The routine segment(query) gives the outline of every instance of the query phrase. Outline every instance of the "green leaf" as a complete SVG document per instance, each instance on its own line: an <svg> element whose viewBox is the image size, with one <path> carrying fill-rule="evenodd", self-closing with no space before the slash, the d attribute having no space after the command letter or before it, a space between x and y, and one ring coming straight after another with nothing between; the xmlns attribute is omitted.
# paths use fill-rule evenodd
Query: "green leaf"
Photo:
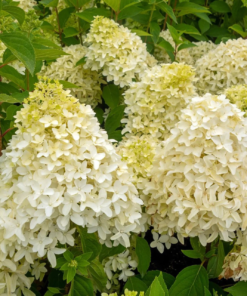
<svg viewBox="0 0 247 296"><path fill-rule="evenodd" d="M232 296L246 296L247 286L247 282L239 282L235 284L235 285L225 289L225 291L231 293Z"/></svg>
<svg viewBox="0 0 247 296"><path fill-rule="evenodd" d="M204 288L204 296L212 296L209 290L205 287Z"/></svg>
<svg viewBox="0 0 247 296"><path fill-rule="evenodd" d="M43 0L39 2L41 4L45 6L46 7L57 7L58 5L58 0Z"/></svg>
<svg viewBox="0 0 247 296"><path fill-rule="evenodd" d="M52 287L48 287L48 290L53 294L60 294L60 290L57 288Z"/></svg>
<svg viewBox="0 0 247 296"><path fill-rule="evenodd" d="M10 49L13 54L24 64L31 74L32 75L34 74L35 66L35 54L34 49L30 41L23 33L19 32L12 32L10 33L6 33L0 34L0 40L4 43L6 47Z"/></svg>
<svg viewBox="0 0 247 296"><path fill-rule="evenodd" d="M155 295L164 296L169 296L168 291L164 281L162 275L159 275L159 277L156 277L151 285L145 294L145 296L157 296Z"/></svg>
<svg viewBox="0 0 247 296"><path fill-rule="evenodd" d="M81 8L81 7L90 1L91 0L69 0L70 3L77 9Z"/></svg>
<svg viewBox="0 0 247 296"><path fill-rule="evenodd" d="M105 245L102 245L102 249L99 255L99 259L101 263L103 260L104 259L121 253L125 251L126 248L120 244L119 245L115 247L109 248Z"/></svg>
<svg viewBox="0 0 247 296"><path fill-rule="evenodd" d="M139 0L121 0L120 7L120 11L127 7L129 7L136 4L140 2Z"/></svg>
<svg viewBox="0 0 247 296"><path fill-rule="evenodd" d="M4 102L13 104L18 103L20 103L18 100L6 94L0 94L0 102L2 103Z"/></svg>
<svg viewBox="0 0 247 296"><path fill-rule="evenodd" d="M188 34L200 35L200 33L194 26L186 24L179 24L175 26L175 29L183 33Z"/></svg>
<svg viewBox="0 0 247 296"><path fill-rule="evenodd" d="M95 234L93 233L87 233L87 229L86 228L78 227L78 230L80 235L82 246L84 253L91 252L93 253L91 257L90 256L90 260L92 260L97 257L101 250L101 245L98 241L98 240Z"/></svg>
<svg viewBox="0 0 247 296"><path fill-rule="evenodd" d="M88 268L90 274L93 281L94 286L100 291L102 291L105 289L107 282L107 277L105 273L104 269L102 265L98 260L99 259L94 259Z"/></svg>
<svg viewBox="0 0 247 296"><path fill-rule="evenodd" d="M186 256L190 258L197 259L201 259L201 260L203 259L202 255L198 252L194 250L182 250L182 253Z"/></svg>
<svg viewBox="0 0 247 296"><path fill-rule="evenodd" d="M16 56L13 55L11 51L7 48L4 52L3 57L3 64L6 64L11 62L17 60Z"/></svg>
<svg viewBox="0 0 247 296"><path fill-rule="evenodd" d="M203 13L194 13L192 14L203 20L210 24L211 24L211 21L207 14Z"/></svg>
<svg viewBox="0 0 247 296"><path fill-rule="evenodd" d="M174 51L175 51L173 47L169 42L164 39L160 37L159 41L160 40L161 40L158 44L158 46L162 47L164 50L165 48L165 50L169 56L172 62L173 61L175 60Z"/></svg>
<svg viewBox="0 0 247 296"><path fill-rule="evenodd" d="M199 4L188 2L181 2L183 3L179 3L176 7L176 10L181 11L178 13L178 17L181 16L188 14L201 13L210 13L210 12L206 7L198 5Z"/></svg>
<svg viewBox="0 0 247 296"><path fill-rule="evenodd" d="M212 25L208 31L207 31L206 35L210 36L211 37L221 37L229 35L229 33L227 29L222 27L219 27L215 25Z"/></svg>
<svg viewBox="0 0 247 296"><path fill-rule="evenodd" d="M174 283L170 289L169 291L169 295L172 296L196 296L203 295L204 293L204 287L208 288L209 284L207 273L204 267L202 266L194 265L186 268L181 271L178 275Z"/></svg>
<svg viewBox="0 0 247 296"><path fill-rule="evenodd" d="M67 271L67 284L71 282L74 278L76 274L76 268L74 267L70 267L70 265Z"/></svg>
<svg viewBox="0 0 247 296"><path fill-rule="evenodd" d="M167 25L168 29L176 45L181 44L179 43L183 43L182 42L180 39L181 34L172 26L168 24Z"/></svg>
<svg viewBox="0 0 247 296"><path fill-rule="evenodd" d="M71 262L72 259L73 261L74 257L73 253L68 250L67 249L65 253L63 253L64 258L68 261L66 262Z"/></svg>
<svg viewBox="0 0 247 296"><path fill-rule="evenodd" d="M121 122L122 117L123 119L125 106L121 105L116 107L112 110L111 110L106 120L105 127L105 128L108 134L109 133L116 130L119 126L120 126Z"/></svg>
<svg viewBox="0 0 247 296"><path fill-rule="evenodd" d="M217 278L220 274L222 272L222 268L224 261L225 254L224 249L224 247L222 241L219 241L218 247L217 250L217 255L213 257L210 258L208 262L207 269L209 278Z"/></svg>
<svg viewBox="0 0 247 296"><path fill-rule="evenodd" d="M239 24L235 24L230 27L229 28L236 32L244 38L246 38L247 36L247 32L244 32L242 28Z"/></svg>
<svg viewBox="0 0 247 296"><path fill-rule="evenodd" d="M12 105L8 107L6 111L6 116L5 120L12 120L15 118L13 118L17 112L18 111L23 107L21 106Z"/></svg>
<svg viewBox="0 0 247 296"><path fill-rule="evenodd" d="M119 105L120 99L120 93L119 89L116 85L112 84L105 86L103 90L103 94L102 95L104 99L106 104L112 109Z"/></svg>
<svg viewBox="0 0 247 296"><path fill-rule="evenodd" d="M94 296L94 291L92 282L89 279L82 276L76 275L72 283L70 291L69 296Z"/></svg>
<svg viewBox="0 0 247 296"><path fill-rule="evenodd" d="M109 139L113 139L119 142L121 141L123 137L122 132L121 130L115 130L117 131L113 131L108 133L108 137Z"/></svg>
<svg viewBox="0 0 247 296"><path fill-rule="evenodd" d="M152 270L154 271L148 271L142 279L140 275L135 276L140 279L149 287L152 283L157 275L157 278L160 274L160 271L156 270ZM175 280L175 277L167 273L163 272L162 271L162 275L168 289L171 287Z"/></svg>
<svg viewBox="0 0 247 296"><path fill-rule="evenodd" d="M105 3L109 6L116 12L118 12L120 8L120 4L121 0L104 0Z"/></svg>
<svg viewBox="0 0 247 296"><path fill-rule="evenodd" d="M75 12L75 7L69 7L64 9L59 12L58 17L61 30L62 29L65 27L68 20L73 12Z"/></svg>
<svg viewBox="0 0 247 296"><path fill-rule="evenodd" d="M78 17L86 21L86 22L90 22L93 21L94 17L97 16L101 16L110 17L111 11L103 8L90 8L83 11L84 12L76 13L76 14Z"/></svg>
<svg viewBox="0 0 247 296"><path fill-rule="evenodd" d="M88 262L87 260L91 258L89 257L91 257L93 253L92 252L88 252L83 254L82 254L76 257L75 259L78 263L82 262L82 264L86 264L85 266L89 265L88 264L84 262Z"/></svg>
<svg viewBox="0 0 247 296"><path fill-rule="evenodd" d="M205 257L208 258L212 257L215 253L216 252L216 248L213 248L205 254Z"/></svg>
<svg viewBox="0 0 247 296"><path fill-rule="evenodd" d="M76 28L72 27L67 27L69 28L64 29L63 34L64 32L65 38L66 38L75 36L79 34L79 32Z"/></svg>
<svg viewBox="0 0 247 296"><path fill-rule="evenodd" d="M37 44L33 44L35 49L36 59L39 61L48 60L46 61L53 60L54 60L58 58L63 55L69 55L66 53L61 49L43 48L36 48L38 47Z"/></svg>
<svg viewBox="0 0 247 296"><path fill-rule="evenodd" d="M131 32L134 33L139 36L153 36L147 32L143 31L144 30L135 29L131 29Z"/></svg>
<svg viewBox="0 0 247 296"><path fill-rule="evenodd" d="M124 287L124 290L127 289L130 291L135 291L140 292L144 291L145 293L147 289L148 288L146 284L141 280L136 277L129 277L129 278L126 283Z"/></svg>
<svg viewBox="0 0 247 296"><path fill-rule="evenodd" d="M103 114L104 116L104 112L98 105L94 110L94 111L96 114L96 116L100 124L102 124L104 120Z"/></svg>
<svg viewBox="0 0 247 296"><path fill-rule="evenodd" d="M84 57L80 59L76 64L76 66L78 66L82 65L86 63L86 57Z"/></svg>
<svg viewBox="0 0 247 296"><path fill-rule="evenodd" d="M171 6L164 2L161 2L156 5L163 11L176 23L177 23L177 19L175 15Z"/></svg>
<svg viewBox="0 0 247 296"><path fill-rule="evenodd" d="M144 11L144 9L143 8L138 5L140 4L135 4L137 5L133 5L125 8L120 12L118 16L118 20L120 20L124 19L128 17L129 18L134 16Z"/></svg>
<svg viewBox="0 0 247 296"><path fill-rule="evenodd" d="M210 26L210 24L206 21L202 19L201 18L198 22L198 25L202 34L206 33L205 32L209 30Z"/></svg>
<svg viewBox="0 0 247 296"><path fill-rule="evenodd" d="M76 85L67 81L61 80L59 80L59 83L62 84L64 89L77 88L78 88L80 87Z"/></svg>
<svg viewBox="0 0 247 296"><path fill-rule="evenodd" d="M229 7L226 2L222 1L215 1L210 4L210 8L215 12L223 13L227 13L231 11Z"/></svg>
<svg viewBox="0 0 247 296"><path fill-rule="evenodd" d="M159 38L160 30L160 25L159 27L158 23L154 22L151 22L150 27L150 33L151 33L154 44L156 44Z"/></svg>
<svg viewBox="0 0 247 296"><path fill-rule="evenodd" d="M190 238L190 243L193 249L194 250L201 254L204 257L206 251L206 247L202 246L198 237L192 237L194 238Z"/></svg>
<svg viewBox="0 0 247 296"><path fill-rule="evenodd" d="M24 10L18 7L14 6L7 5L5 6L4 6L2 10L7 12L8 13L18 21L21 26L25 19L25 14Z"/></svg>
<svg viewBox="0 0 247 296"><path fill-rule="evenodd" d="M150 247L148 243L145 239L138 236L137 235L136 242L136 252L138 259L138 268L137 266L138 271L142 276L143 277L147 271L149 267L151 260L151 252Z"/></svg>
<svg viewBox="0 0 247 296"><path fill-rule="evenodd" d="M2 76L13 82L20 87L24 89L26 89L26 85L24 81L25 80L25 76L19 73L17 70L10 66L7 65L2 68L0 68L0 76Z"/></svg>
<svg viewBox="0 0 247 296"><path fill-rule="evenodd" d="M50 48L59 49L61 50L61 46L60 46L56 44L52 41L48 39L44 38L36 37L32 39L32 42L34 45L35 43L38 49L40 47L37 45L42 45L43 47L41 48L46 48L46 47Z"/></svg>
<svg viewBox="0 0 247 296"><path fill-rule="evenodd" d="M24 99L29 97L29 92L27 91L23 92L16 92L11 94L11 96L17 100L18 100L19 103L22 103Z"/></svg>
<svg viewBox="0 0 247 296"><path fill-rule="evenodd" d="M57 260L57 264L55 268L59 269L65 264L67 264L67 260L62 256L60 257L58 257Z"/></svg>
<svg viewBox="0 0 247 296"><path fill-rule="evenodd" d="M231 296L227 293L225 292L224 291L220 286L215 283L210 281L209 284L209 289L211 293L211 294L215 295L214 291L216 291L218 294L218 296Z"/></svg>

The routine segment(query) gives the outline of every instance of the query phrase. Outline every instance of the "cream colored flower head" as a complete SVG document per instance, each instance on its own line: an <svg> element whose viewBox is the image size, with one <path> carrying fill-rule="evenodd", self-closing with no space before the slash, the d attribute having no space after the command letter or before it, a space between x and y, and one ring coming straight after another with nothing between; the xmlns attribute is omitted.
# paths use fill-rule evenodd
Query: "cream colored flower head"
<svg viewBox="0 0 247 296"><path fill-rule="evenodd" d="M77 62L84 57L87 51L87 48L81 45L72 45L62 49L69 55L64 55L60 57L54 62L47 66L43 66L42 70L40 74L48 77L52 79L57 79L67 81L74 84L78 86L78 88L71 88L71 94L77 98L82 103L88 104L94 107L101 102L101 83L105 83L101 76L95 71L88 69L84 69L82 65L76 66Z"/></svg>
<svg viewBox="0 0 247 296"><path fill-rule="evenodd" d="M79 226L86 227L90 233L96 232L102 242L113 240L114 245L122 244L127 247L130 245L129 238L131 232L139 233L142 228L140 221L142 201L138 198L136 188L130 181L126 164L122 162L113 145L108 139L106 132L101 129L93 111L90 106L79 103L77 99L70 95L70 91L65 91L58 82L51 82L45 79L36 84L36 88L24 102L22 109L17 113L15 123L17 131L0 158L0 241L5 247L0 249L0 271L4 264L10 264L14 271L24 258L28 264L34 264L34 260L46 256L53 267L56 266L56 254L62 254L65 250L57 247L58 243L74 246L74 229L70 227L72 223Z"/></svg>
<svg viewBox="0 0 247 296"><path fill-rule="evenodd" d="M236 104L237 107L243 111L247 112L247 85L233 85L232 87L225 90L225 94L226 96L231 102L232 103ZM246 114L245 112L245 116L246 118Z"/></svg>
<svg viewBox="0 0 247 296"><path fill-rule="evenodd" d="M18 7L19 7L25 11L26 12L31 9L33 9L33 7L37 5L37 2L33 0L14 0L14 2L19 2Z"/></svg>
<svg viewBox="0 0 247 296"><path fill-rule="evenodd" d="M87 58L85 66L83 67L98 71L102 69L102 74L107 77L107 81L114 81L115 84L123 87L129 85L133 79L137 78L139 79L142 75L144 70L155 65L157 61L146 51L146 45L142 42L141 38L127 28L118 24L112 20L98 15L91 24L91 28L85 41L88 45L86 56Z"/></svg>
<svg viewBox="0 0 247 296"><path fill-rule="evenodd" d="M219 278L232 279L235 281L247 281L247 247L235 245L233 249L224 259L223 270Z"/></svg>
<svg viewBox="0 0 247 296"><path fill-rule="evenodd" d="M171 131L171 135L164 143L154 157L151 182L147 183L145 193L151 195L147 207L147 213L152 216L152 225L155 231L164 234L172 235L177 232L180 241L184 237L193 237L198 236L204 246L219 236L223 241L231 241L235 236L235 231L241 228L245 230L247 226L246 204L247 200L247 183L246 179L247 169L247 119L243 118L244 113L226 99L224 95L216 96L207 93L204 97L194 97L191 102L182 112L180 120Z"/></svg>
<svg viewBox="0 0 247 296"><path fill-rule="evenodd" d="M191 98L195 93L195 89L193 85L194 77L194 71L191 66L174 63L172 64L163 64L159 66L155 66L150 70L148 70L144 73L141 81L131 84L129 89L125 92L124 99L127 106L125 110L126 117L122 122L127 124L122 133L128 132L134 134L139 134L152 135L152 137L163 140L169 135L170 130L178 120L182 109L187 105Z"/></svg>
<svg viewBox="0 0 247 296"><path fill-rule="evenodd" d="M229 40L225 43L220 43L214 50L210 50L207 54L197 61L195 65L198 79L197 86L201 94L205 94L207 92L214 94L218 94L222 93L225 89L238 84L247 84L247 40L240 38L233 40Z"/></svg>

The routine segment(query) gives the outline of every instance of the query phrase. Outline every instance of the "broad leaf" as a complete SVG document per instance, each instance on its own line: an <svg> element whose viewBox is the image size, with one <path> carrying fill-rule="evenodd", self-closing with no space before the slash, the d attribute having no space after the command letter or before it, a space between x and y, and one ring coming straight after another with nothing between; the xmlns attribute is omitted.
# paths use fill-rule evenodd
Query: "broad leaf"
<svg viewBox="0 0 247 296"><path fill-rule="evenodd" d="M59 22L61 28L64 28L69 18L74 11L75 13L75 7L69 7L67 8L66 8L60 11L58 16Z"/></svg>
<svg viewBox="0 0 247 296"><path fill-rule="evenodd" d="M154 22L151 22L150 27L150 32L152 36L153 42L156 44L159 38L160 30L160 25L159 27L158 23Z"/></svg>
<svg viewBox="0 0 247 296"><path fill-rule="evenodd" d="M163 11L176 23L177 23L177 19L173 11L172 7L164 2L161 2L156 5Z"/></svg>
<svg viewBox="0 0 247 296"><path fill-rule="evenodd" d="M126 248L120 244L118 246L109 248L105 245L102 245L102 249L99 255L99 259L102 263L103 259L122 253L123 252Z"/></svg>
<svg viewBox="0 0 247 296"><path fill-rule="evenodd" d="M210 258L208 262L207 269L209 278L217 278L220 274L222 272L222 268L224 261L225 255L223 243L220 240L218 246L217 251L217 255L213 257Z"/></svg>
<svg viewBox="0 0 247 296"><path fill-rule="evenodd" d="M247 282L239 282L237 283L233 286L225 289L225 291L230 293L233 296L246 296L247 286Z"/></svg>
<svg viewBox="0 0 247 296"><path fill-rule="evenodd" d="M141 36L153 36L147 32L146 32L142 30L136 29L132 29L130 30L134 33L136 33L136 35Z"/></svg>
<svg viewBox="0 0 247 296"><path fill-rule="evenodd" d="M179 24L175 26L176 30L177 30L183 33L187 34L200 35L200 33L194 26L186 24Z"/></svg>
<svg viewBox="0 0 247 296"><path fill-rule="evenodd" d="M118 20L120 20L124 19L128 17L132 17L140 13L145 10L143 8L138 5L140 4L134 4L136 5L129 6L125 8L120 12L118 16Z"/></svg>
<svg viewBox="0 0 247 296"><path fill-rule="evenodd" d="M69 0L70 3L77 9L81 8L81 7L90 1L91 0Z"/></svg>
<svg viewBox="0 0 247 296"><path fill-rule="evenodd" d="M45 6L46 7L57 7L58 5L58 0L43 0L39 2L41 4Z"/></svg>
<svg viewBox="0 0 247 296"><path fill-rule="evenodd" d="M164 50L165 48L165 50L169 56L172 62L173 61L175 60L174 52L175 50L173 47L169 42L164 39L160 37L159 41L158 46L162 47Z"/></svg>
<svg viewBox="0 0 247 296"><path fill-rule="evenodd" d="M10 96L6 94L2 94L4 93L0 94L0 102L2 103L4 102L13 104L18 103L20 103L17 99Z"/></svg>
<svg viewBox="0 0 247 296"><path fill-rule="evenodd" d="M229 28L236 32L244 38L246 38L247 36L247 32L244 32L242 28L239 24L235 24L230 27Z"/></svg>
<svg viewBox="0 0 247 296"><path fill-rule="evenodd" d="M18 86L23 89L26 89L26 85L24 81L25 81L25 76L19 73L17 70L10 66L7 65L2 68L0 68L0 76L2 76L13 82Z"/></svg>
<svg viewBox="0 0 247 296"><path fill-rule="evenodd" d="M210 26L210 24L206 21L202 19L201 18L198 22L198 25L202 34L206 33L205 32L209 30Z"/></svg>
<svg viewBox="0 0 247 296"><path fill-rule="evenodd" d="M178 16L182 16L187 14L202 13L210 13L210 12L206 7L198 5L199 4L188 2L181 2L183 3L179 3L176 7L176 10L179 10Z"/></svg>
<svg viewBox="0 0 247 296"><path fill-rule="evenodd" d="M12 32L10 33L6 33L0 34L0 40L4 43L6 47L10 49L13 54L24 64L31 74L32 75L34 74L35 66L35 54L34 49L30 41L23 33L19 32Z"/></svg>
<svg viewBox="0 0 247 296"><path fill-rule="evenodd" d="M215 1L211 3L210 2L210 7L214 12L225 13L229 12L231 11L229 7L226 2L222 1L217 1L219 0Z"/></svg>
<svg viewBox="0 0 247 296"><path fill-rule="evenodd" d="M12 105L8 107L6 111L6 116L5 120L13 120L13 117L16 115L17 111L18 111L23 107L21 106Z"/></svg>
<svg viewBox="0 0 247 296"><path fill-rule="evenodd" d="M160 274L160 271L156 270L151 270L153 271L148 271L142 279L140 275L135 276L140 279L149 287L152 283L154 280L156 276L157 278ZM175 280L175 277L167 273L163 272L162 271L162 275L165 283L169 290L170 286L171 287Z"/></svg>
<svg viewBox="0 0 247 296"><path fill-rule="evenodd" d="M25 14L24 10L18 7L14 6L7 5L3 7L3 11L6 11L8 13L18 21L21 26L25 19Z"/></svg>
<svg viewBox="0 0 247 296"><path fill-rule="evenodd" d="M119 105L120 99L120 93L119 89L116 85L112 84L105 86L103 90L103 94L102 95L104 99L106 104L112 109Z"/></svg>
<svg viewBox="0 0 247 296"><path fill-rule="evenodd" d="M65 29L64 30L63 32L66 38L75 36L79 34L79 32L76 28L72 27L69 27Z"/></svg>
<svg viewBox="0 0 247 296"><path fill-rule="evenodd" d="M130 291L135 291L140 292L144 291L145 293L147 289L148 288L146 284L141 280L136 277L129 277L129 278L126 283L124 287L124 290L127 289Z"/></svg>
<svg viewBox="0 0 247 296"><path fill-rule="evenodd" d="M207 273L204 267L202 266L197 265L193 265L186 268L181 271L178 275L174 283L170 289L169 294L171 296L194 296L203 295L204 293L204 287L208 288L209 284Z"/></svg>
<svg viewBox="0 0 247 296"><path fill-rule="evenodd" d="M92 282L89 279L82 276L76 275L72 283L70 291L69 296L83 296L81 295L90 296L95 296Z"/></svg>
<svg viewBox="0 0 247 296"><path fill-rule="evenodd" d="M182 253L186 256L193 259L203 259L202 255L198 252L194 250L182 250Z"/></svg>
<svg viewBox="0 0 247 296"><path fill-rule="evenodd" d="M105 126L106 131L109 133L116 130L119 126L120 126L121 122L122 117L123 119L125 106L121 105L116 107L109 113L109 114L106 121Z"/></svg>
<svg viewBox="0 0 247 296"><path fill-rule="evenodd" d="M145 239L138 236L137 235L136 242L136 252L138 259L138 268L137 266L138 271L142 276L143 277L147 271L149 267L151 260L151 252L150 247L148 243Z"/></svg>
<svg viewBox="0 0 247 296"><path fill-rule="evenodd" d="M67 81L61 80L59 80L59 83L62 84L64 89L78 88L80 87L76 85Z"/></svg>
<svg viewBox="0 0 247 296"><path fill-rule="evenodd" d="M112 8L115 12L119 11L120 7L120 4L121 0L104 0L105 3Z"/></svg>
<svg viewBox="0 0 247 296"><path fill-rule="evenodd" d="M89 272L91 276L95 287L97 287L99 291L100 291L104 290L107 283L107 277L105 273L104 269L102 265L98 260L99 259L94 259L90 264L90 265L88 268Z"/></svg>

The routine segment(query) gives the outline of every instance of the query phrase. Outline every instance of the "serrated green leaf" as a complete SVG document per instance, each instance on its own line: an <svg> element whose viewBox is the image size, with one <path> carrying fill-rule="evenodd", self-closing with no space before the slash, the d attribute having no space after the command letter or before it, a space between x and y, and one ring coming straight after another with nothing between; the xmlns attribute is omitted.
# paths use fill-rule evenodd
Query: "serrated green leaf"
<svg viewBox="0 0 247 296"><path fill-rule="evenodd" d="M71 282L74 278L76 274L76 268L74 267L70 267L69 265L67 272L67 284Z"/></svg>
<svg viewBox="0 0 247 296"><path fill-rule="evenodd" d="M230 293L233 296L246 296L247 286L247 282L243 282L241 281L230 287L225 289L225 291Z"/></svg>
<svg viewBox="0 0 247 296"><path fill-rule="evenodd" d="M66 262L71 262L72 259L73 261L74 257L73 253L68 250L65 250L67 251L63 253L64 258L68 261Z"/></svg>
<svg viewBox="0 0 247 296"><path fill-rule="evenodd" d="M182 253L186 256L193 259L203 259L203 256L198 252L194 250L182 250Z"/></svg>
<svg viewBox="0 0 247 296"><path fill-rule="evenodd" d="M90 22L93 21L94 17L97 16L101 16L110 17L111 11L103 8L90 8L83 11L84 12L76 13L76 14L78 17L86 21L86 22Z"/></svg>
<svg viewBox="0 0 247 296"><path fill-rule="evenodd" d="M172 296L194 296L203 295L204 293L204 287L208 288L209 284L207 273L204 267L199 265L195 265L184 268L180 273L179 273L173 285L172 286L169 291L169 295Z"/></svg>
<svg viewBox="0 0 247 296"><path fill-rule="evenodd" d="M75 36L79 34L79 32L76 28L72 27L67 27L69 28L65 28L63 32L65 36L65 38L71 37Z"/></svg>
<svg viewBox="0 0 247 296"><path fill-rule="evenodd" d="M147 288L148 288L146 284L141 280L136 277L130 277L127 281L124 287L124 290L127 289L130 291L133 291L142 292L142 291L146 292Z"/></svg>
<svg viewBox="0 0 247 296"><path fill-rule="evenodd" d="M120 93L119 89L116 85L112 84L108 84L110 85L105 86L103 90L103 94L102 95L104 99L106 104L112 109L119 105L120 99Z"/></svg>
<svg viewBox="0 0 247 296"><path fill-rule="evenodd" d="M44 46L44 48L48 47L49 48L60 49L60 50L62 49L61 46L60 46L56 44L52 41L50 39L38 37L36 37L32 39L32 43L37 44L37 45L40 44L43 46Z"/></svg>
<svg viewBox="0 0 247 296"><path fill-rule="evenodd" d="M43 48L38 48L37 44L33 44L35 49L36 58L38 61L42 61L47 60L47 61L52 60L54 60L64 55L69 55L66 53L61 49Z"/></svg>
<svg viewBox="0 0 247 296"><path fill-rule="evenodd" d="M204 296L212 296L209 290L205 287L204 288Z"/></svg>
<svg viewBox="0 0 247 296"><path fill-rule="evenodd" d="M140 275L135 276L140 279L149 287L152 283L154 280L156 276L157 278L160 274L160 271L156 270L151 270L153 271L148 271L142 279ZM175 277L167 273L163 272L162 271L162 275L166 285L168 289L171 287L175 280Z"/></svg>
<svg viewBox="0 0 247 296"><path fill-rule="evenodd" d="M138 268L137 266L138 271L142 276L143 277L147 271L149 267L151 260L151 252L150 247L148 243L145 239L138 236L137 235L136 242L136 252L138 259Z"/></svg>
<svg viewBox="0 0 247 296"><path fill-rule="evenodd" d="M105 289L107 282L107 277L105 273L104 269L102 265L98 260L99 259L94 259L88 268L90 274L93 281L95 287L97 287L98 291L101 291Z"/></svg>
<svg viewBox="0 0 247 296"><path fill-rule="evenodd" d="M6 33L0 34L0 40L4 43L6 47L10 49L13 54L24 64L31 74L32 75L34 74L35 66L35 52L33 46L30 41L23 33L19 32L13 32L9 33Z"/></svg>
<svg viewBox="0 0 247 296"><path fill-rule="evenodd" d="M90 296L94 296L94 291L92 281L82 276L76 275L73 281L72 282L71 289L69 295L70 296L83 296L81 295Z"/></svg>
<svg viewBox="0 0 247 296"><path fill-rule="evenodd" d="M8 13L18 21L21 26L25 19L25 14L24 10L18 7L10 5L5 5L7 6L4 6L2 10L7 12Z"/></svg>

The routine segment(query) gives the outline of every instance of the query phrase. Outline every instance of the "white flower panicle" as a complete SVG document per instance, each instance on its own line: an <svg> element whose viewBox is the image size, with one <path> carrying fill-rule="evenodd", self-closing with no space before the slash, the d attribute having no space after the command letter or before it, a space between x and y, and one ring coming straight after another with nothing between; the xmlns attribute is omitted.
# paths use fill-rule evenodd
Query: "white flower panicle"
<svg viewBox="0 0 247 296"><path fill-rule="evenodd" d="M247 226L247 182L246 178L247 170L247 122L240 110L226 99L224 95L218 96L207 94L203 97L195 97L183 111L180 120L171 132L171 136L166 140L156 153L153 163L152 178L151 182L147 183L145 193L150 195L146 212L152 216L152 225L157 233L172 235L176 232L181 241L186 237L199 237L201 243L205 245L219 236L223 241L231 241L235 236L234 232L240 228L244 231Z"/></svg>
<svg viewBox="0 0 247 296"><path fill-rule="evenodd" d="M247 247L243 246L239 246L235 245L232 251L225 257L223 266L223 270L219 278L232 279L235 281L247 281Z"/></svg>
<svg viewBox="0 0 247 296"><path fill-rule="evenodd" d="M159 236L159 234L155 232L152 232L153 238L153 240L155 241L151 242L150 247L153 248L157 248L157 249L161 254L164 253L165 247L168 249L170 249L172 244L174 244L178 243L178 240L174 237L172 237L168 235L163 235Z"/></svg>
<svg viewBox="0 0 247 296"><path fill-rule="evenodd" d="M25 11L26 12L27 12L31 9L33 9L33 7L37 5L37 2L34 0L14 0L14 2L19 2L18 7L19 7Z"/></svg>
<svg viewBox="0 0 247 296"><path fill-rule="evenodd" d="M127 117L121 121L126 124L123 133L128 132L133 134L146 135L152 135L152 137L163 140L169 135L170 129L174 127L175 123L179 120L180 112L187 104L192 96L195 94L195 89L193 85L194 77L194 71L191 66L175 63L171 64L163 64L159 66L154 66L151 70L147 70L143 76L141 82L132 83L129 88L125 93L125 103L127 106L125 110Z"/></svg>
<svg viewBox="0 0 247 296"><path fill-rule="evenodd" d="M230 88L226 89L224 93L225 93L226 96L231 102L232 103L236 104L238 108L245 112L245 117L247 116L246 111L247 113L247 85L234 85Z"/></svg>
<svg viewBox="0 0 247 296"><path fill-rule="evenodd" d="M117 285L119 284L118 280L124 280L122 281L126 282L128 278L135 275L134 271L137 267L138 265L137 261L134 260L130 254L129 250L127 250L122 253L115 255L104 260L103 259L104 270L108 278L107 285L107 289L111 289L112 285Z"/></svg>
<svg viewBox="0 0 247 296"><path fill-rule="evenodd" d="M53 268L56 264L56 254L60 254L65 251L56 247L57 243L74 245L73 233L76 229L71 229L71 222L82 227L87 227L90 233L97 232L101 241L114 241L114 245L120 243L128 247L130 232L140 232L142 228L140 224L142 202L137 196L137 191L135 187L129 180L127 166L115 152L115 148L109 140L105 131L101 130L98 122L91 107L79 104L78 100L70 95L69 91L63 90L61 85L57 82L52 83L45 80L36 84L36 88L24 102L23 108L17 113L15 123L18 129L0 159L0 269L6 274L5 279L0 283L7 284L9 276L16 275L18 268L23 266L23 260L29 264L33 264L38 257L47 256ZM22 273L18 274L20 285L29 288Z"/></svg>
<svg viewBox="0 0 247 296"><path fill-rule="evenodd" d="M97 71L102 69L102 74L107 77L108 81L114 81L115 84L123 87L130 84L134 78L140 78L144 70L156 64L156 60L146 51L146 46L142 41L140 37L133 33L128 29L107 18L101 16L97 16L92 23L90 31L84 41L89 44L86 55L87 59L84 67Z"/></svg>
<svg viewBox="0 0 247 296"><path fill-rule="evenodd" d="M240 84L247 84L247 40L241 38L234 40L229 40L225 43L220 43L215 49L210 51L195 63L198 80L197 85L199 91L203 94L207 92L214 94L219 94L223 92L225 88L229 88L233 85Z"/></svg>
<svg viewBox="0 0 247 296"><path fill-rule="evenodd" d="M207 53L211 50L217 47L213 42L199 41L201 42L193 42L196 46L180 50L177 54L176 56L176 60L180 63L184 63L190 65L195 65L196 61ZM159 46L156 46L155 49L154 55L157 60L162 63L171 63L171 60L165 49ZM160 36L161 37L167 41L174 47L175 47L175 43L168 29L164 31L161 31Z"/></svg>
<svg viewBox="0 0 247 296"><path fill-rule="evenodd" d="M82 103L88 104L94 107L101 102L101 89L100 84L105 82L102 78L96 71L92 71L89 69L84 69L82 65L76 66L76 64L80 59L84 58L87 51L86 47L79 45L72 45L62 49L69 55L64 55L60 57L54 62L47 66L43 66L42 70L40 74L48 77L52 79L57 79L67 81L76 85L79 88L71 88L71 94L75 96Z"/></svg>

